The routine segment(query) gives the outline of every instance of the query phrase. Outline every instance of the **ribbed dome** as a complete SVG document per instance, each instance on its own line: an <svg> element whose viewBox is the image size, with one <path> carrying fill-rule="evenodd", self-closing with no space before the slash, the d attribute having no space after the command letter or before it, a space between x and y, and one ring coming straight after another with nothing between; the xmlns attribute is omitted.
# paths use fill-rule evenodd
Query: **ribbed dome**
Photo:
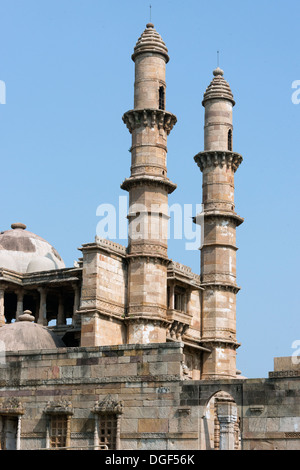
<svg viewBox="0 0 300 470"><path fill-rule="evenodd" d="M135 61L136 56L142 53L149 52L162 54L166 58L166 63L169 61L168 50L164 42L158 32L154 29L154 25L152 23L148 23L145 30L142 34L138 40L134 49L134 52L132 56L132 60Z"/></svg>
<svg viewBox="0 0 300 470"><path fill-rule="evenodd" d="M31 312L25 311L19 318L20 321L4 325L0 327L0 342L2 346L1 350L10 351L19 351L47 349L54 349L60 347L65 347L65 345L60 337L59 337L45 327L31 321L35 318L30 315Z"/></svg>
<svg viewBox="0 0 300 470"><path fill-rule="evenodd" d="M4 231L0 233L0 268L4 268L22 273L41 271L45 271L64 268L65 266L63 261L58 253L47 241L35 234L26 230L26 226L20 223L16 223L11 225L11 230Z"/></svg>
<svg viewBox="0 0 300 470"><path fill-rule="evenodd" d="M204 92L203 100L202 104L205 105L206 100L215 99L226 99L232 102L233 105L235 105L235 101L234 101L232 92L228 83L223 77L224 72L218 66L213 72L214 77L210 84L207 88L205 94Z"/></svg>

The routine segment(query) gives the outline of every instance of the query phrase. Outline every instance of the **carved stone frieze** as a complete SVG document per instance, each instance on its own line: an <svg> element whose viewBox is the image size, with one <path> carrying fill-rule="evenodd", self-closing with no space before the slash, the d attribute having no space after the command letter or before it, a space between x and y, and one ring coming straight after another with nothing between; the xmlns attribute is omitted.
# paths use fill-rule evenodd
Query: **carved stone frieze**
<svg viewBox="0 0 300 470"><path fill-rule="evenodd" d="M94 406L92 412L98 414L115 414L119 415L123 413L123 402L112 398L109 394L104 399L97 401Z"/></svg>
<svg viewBox="0 0 300 470"><path fill-rule="evenodd" d="M13 397L12 397L0 403L0 415L20 415L24 414L24 408L22 404L17 398Z"/></svg>
<svg viewBox="0 0 300 470"><path fill-rule="evenodd" d="M60 400L48 402L44 411L46 415L47 414L58 414L71 415L73 414L73 410L71 402L67 400L63 399L58 399Z"/></svg>

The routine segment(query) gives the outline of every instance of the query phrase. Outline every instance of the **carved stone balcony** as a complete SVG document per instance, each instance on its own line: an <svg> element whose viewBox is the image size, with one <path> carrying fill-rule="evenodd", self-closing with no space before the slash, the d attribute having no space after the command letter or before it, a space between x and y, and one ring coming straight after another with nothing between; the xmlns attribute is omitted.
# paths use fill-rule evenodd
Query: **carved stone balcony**
<svg viewBox="0 0 300 470"><path fill-rule="evenodd" d="M136 109L128 111L124 114L122 118L128 129L131 134L134 129L142 127L158 127L158 129L164 129L168 136L171 131L177 120L176 116L169 112L163 110L155 109Z"/></svg>

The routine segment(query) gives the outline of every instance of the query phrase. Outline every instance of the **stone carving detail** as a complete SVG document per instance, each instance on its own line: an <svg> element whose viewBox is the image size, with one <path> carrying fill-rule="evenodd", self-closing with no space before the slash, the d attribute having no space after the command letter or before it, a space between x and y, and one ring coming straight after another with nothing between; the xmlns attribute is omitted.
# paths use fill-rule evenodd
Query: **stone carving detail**
<svg viewBox="0 0 300 470"><path fill-rule="evenodd" d="M92 411L95 413L100 414L118 414L118 415L123 413L123 403L122 401L118 401L114 399L109 395L108 394L105 398L96 402Z"/></svg>
<svg viewBox="0 0 300 470"><path fill-rule="evenodd" d="M167 133L168 136L175 124L176 124L177 120L176 116L168 112L163 110L153 109L143 109L139 110L131 110L125 113L122 118L128 129L131 134L134 129L141 127L153 127L157 126L159 130L160 129L164 129Z"/></svg>
<svg viewBox="0 0 300 470"><path fill-rule="evenodd" d="M202 172L205 168L212 167L218 167L216 166L222 167L227 166L227 168L230 168L235 172L241 163L243 159L241 155L230 151L205 151L197 154L194 158L195 162L196 162Z"/></svg>
<svg viewBox="0 0 300 470"><path fill-rule="evenodd" d="M71 402L67 400L63 399L60 399L57 401L48 402L44 411L47 414L64 414L69 415L73 414L73 410Z"/></svg>
<svg viewBox="0 0 300 470"><path fill-rule="evenodd" d="M180 341L182 340L182 336L185 334L189 327L189 325L178 321L176 320L174 320L172 324L169 327L167 331L168 335L173 339Z"/></svg>
<svg viewBox="0 0 300 470"><path fill-rule="evenodd" d="M24 409L22 403L14 397L8 399L0 404L0 414L24 414Z"/></svg>

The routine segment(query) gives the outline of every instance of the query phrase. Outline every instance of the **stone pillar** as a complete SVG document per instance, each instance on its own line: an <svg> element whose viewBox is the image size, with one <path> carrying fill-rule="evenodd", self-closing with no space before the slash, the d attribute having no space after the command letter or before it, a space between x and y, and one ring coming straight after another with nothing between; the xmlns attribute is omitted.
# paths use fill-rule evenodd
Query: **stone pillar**
<svg viewBox="0 0 300 470"><path fill-rule="evenodd" d="M73 314L72 322L73 326L79 326L80 324L80 315L76 312L79 310L80 304L80 286L79 286L76 284L73 285L74 293Z"/></svg>
<svg viewBox="0 0 300 470"><path fill-rule="evenodd" d="M23 314L23 304L24 294L22 290L18 290L17 293L17 302L16 317L16 321L18 321L19 320L19 316Z"/></svg>
<svg viewBox="0 0 300 470"><path fill-rule="evenodd" d="M169 305L170 310L174 310L175 304L175 287L173 282L172 282L169 287L170 291L170 307Z"/></svg>
<svg viewBox="0 0 300 470"><path fill-rule="evenodd" d="M203 213L204 224L202 228L201 267L201 283L204 288L203 295L202 330L202 341L212 352L204 356L201 379L236 378L236 350L239 345L236 339L236 295L239 289L236 283L236 227L242 223L243 219L236 214L234 202L234 175L242 160L242 156L232 151L232 109L235 103L230 87L223 77L223 71L218 68L213 72L214 78L206 90L202 103L205 108L205 135L204 144L205 150L194 157L203 175L202 193Z"/></svg>
<svg viewBox="0 0 300 470"><path fill-rule="evenodd" d="M99 450L99 417L97 413L95 413L94 418L94 450Z"/></svg>
<svg viewBox="0 0 300 470"><path fill-rule="evenodd" d="M18 415L17 418L17 425L16 442L16 450L21 450L21 415Z"/></svg>
<svg viewBox="0 0 300 470"><path fill-rule="evenodd" d="M59 296L58 310L57 321L57 325L64 325L66 322L65 323L64 305L64 301L63 296L61 293Z"/></svg>
<svg viewBox="0 0 300 470"><path fill-rule="evenodd" d="M45 444L45 448L48 449L50 448L50 431L51 419L50 415L46 415L46 433Z"/></svg>
<svg viewBox="0 0 300 470"><path fill-rule="evenodd" d="M0 326L6 325L5 324L5 320L4 303L4 298L5 290L4 288L0 288Z"/></svg>
<svg viewBox="0 0 300 470"><path fill-rule="evenodd" d="M67 449L70 448L71 448L71 415L67 414L66 419L67 420L66 427L67 427L66 432L66 445Z"/></svg>
<svg viewBox="0 0 300 470"><path fill-rule="evenodd" d="M116 429L116 450L121 450L121 445L120 432L121 414L117 414L116 420L117 418Z"/></svg>
<svg viewBox="0 0 300 470"><path fill-rule="evenodd" d="M129 192L129 204L128 289L127 343L166 342L167 293L167 266L169 262L167 252L168 222L168 195L174 191L176 187L167 177L166 157L167 153L167 137L177 120L175 116L165 110L165 67L169 60L168 51L161 37L155 30L150 22L136 44L132 58L135 63L134 109L124 113L123 120L132 136L131 155L131 175L123 183L121 188Z"/></svg>
<svg viewBox="0 0 300 470"><path fill-rule="evenodd" d="M39 311L38 322L40 325L47 326L47 291L45 288L41 288L40 290L39 288L40 296L40 302Z"/></svg>
<svg viewBox="0 0 300 470"><path fill-rule="evenodd" d="M237 419L237 407L235 403L229 402L220 402L217 406L217 414L220 426L220 439L219 450L235 450L235 431Z"/></svg>

